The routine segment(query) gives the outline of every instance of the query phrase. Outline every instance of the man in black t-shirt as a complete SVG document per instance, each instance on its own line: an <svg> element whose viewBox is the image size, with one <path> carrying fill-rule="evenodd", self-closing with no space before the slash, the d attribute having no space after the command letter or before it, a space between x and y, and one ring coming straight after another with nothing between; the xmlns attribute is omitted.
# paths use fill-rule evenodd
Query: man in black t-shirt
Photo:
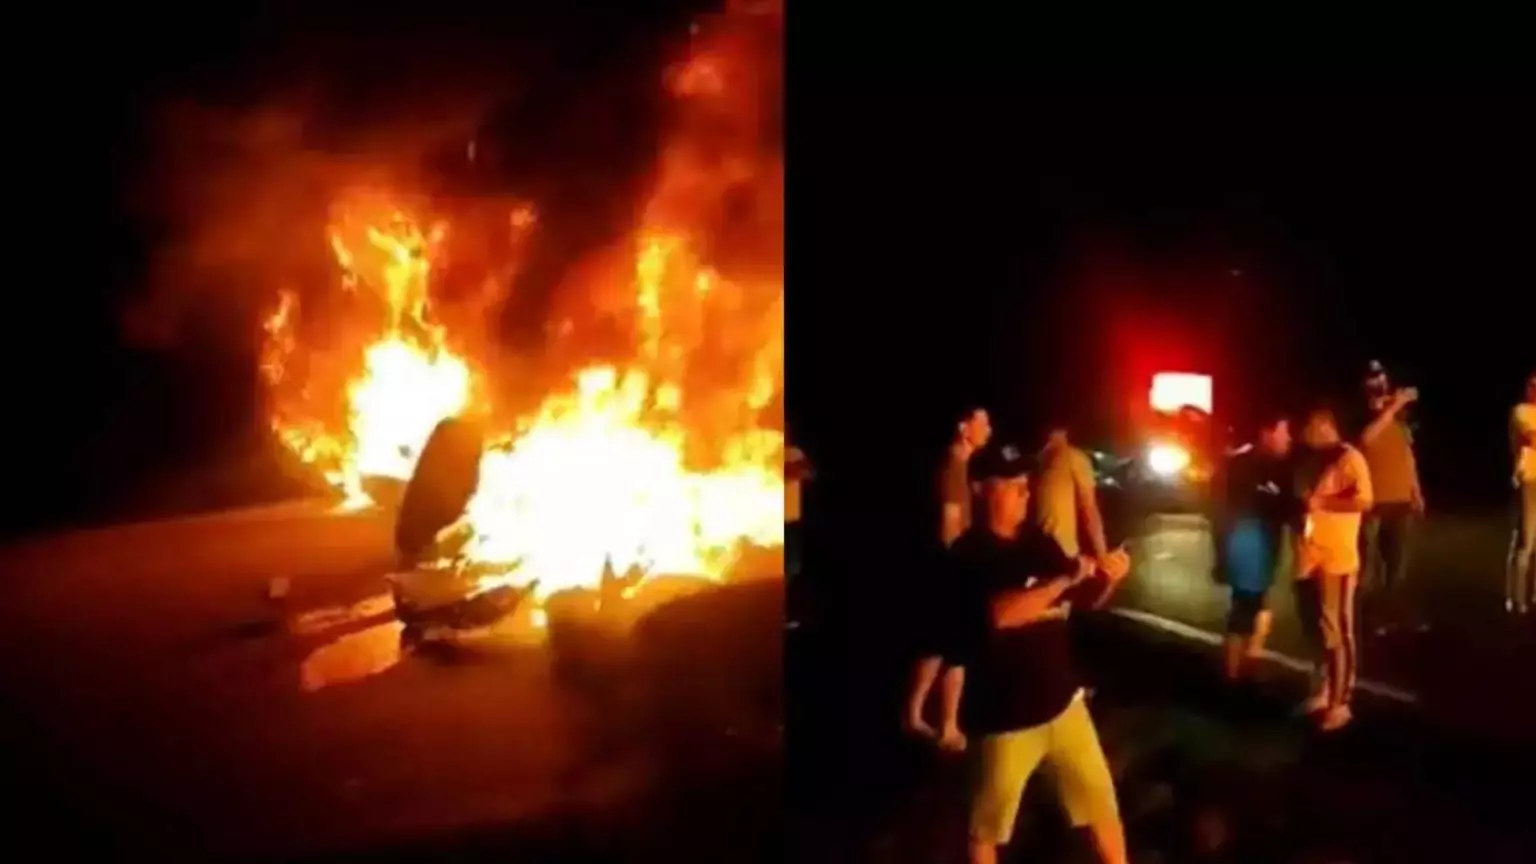
<svg viewBox="0 0 1536 864"><path fill-rule="evenodd" d="M1127 859L1113 783L1072 660L1067 620L1073 606L1100 606L1129 571L1129 557L1119 549L1101 559L1067 557L1053 539L1024 524L1030 492L1026 464L1011 448L1003 448L976 473L982 480L987 519L963 536L954 547L955 594L949 598L951 628L945 659L964 672L954 683L945 679L945 703L959 702L960 723L975 743L970 748L976 763L970 805L970 862L986 864L997 861L997 847L1010 839L1023 789L1042 760L1052 764L1068 816L1075 826L1089 828L1103 861L1119 864Z"/></svg>
<svg viewBox="0 0 1536 864"><path fill-rule="evenodd" d="M1260 656L1273 619L1266 598L1278 574L1290 562L1290 551L1304 515L1301 499L1293 492L1295 467L1291 459L1291 438L1288 419L1275 414L1260 426L1254 443L1229 454L1213 483L1211 522L1216 546L1218 574L1232 592L1224 650L1224 670L1229 681L1244 678L1254 657Z"/></svg>

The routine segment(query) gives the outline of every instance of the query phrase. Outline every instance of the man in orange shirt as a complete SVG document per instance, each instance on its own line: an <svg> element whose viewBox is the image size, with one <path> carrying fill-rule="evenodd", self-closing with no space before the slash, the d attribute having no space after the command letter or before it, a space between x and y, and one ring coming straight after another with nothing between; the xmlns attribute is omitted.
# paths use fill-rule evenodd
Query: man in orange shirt
<svg viewBox="0 0 1536 864"><path fill-rule="evenodd" d="M1312 476L1303 477L1307 514L1298 556L1297 584L1303 615L1318 655L1318 687L1304 706L1308 714L1316 717L1322 731L1333 731L1351 722L1350 701L1357 673L1356 614L1356 589L1361 566L1359 543L1363 514L1372 507L1373 495L1370 472L1364 455L1343 440L1334 413L1319 407L1308 415L1302 436L1314 455Z"/></svg>

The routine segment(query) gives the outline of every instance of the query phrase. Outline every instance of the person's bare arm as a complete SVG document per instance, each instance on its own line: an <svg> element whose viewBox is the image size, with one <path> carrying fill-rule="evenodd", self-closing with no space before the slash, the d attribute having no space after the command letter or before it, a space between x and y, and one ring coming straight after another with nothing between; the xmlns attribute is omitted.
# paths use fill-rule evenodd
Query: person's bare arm
<svg viewBox="0 0 1536 864"><path fill-rule="evenodd" d="M1056 575L1032 587L1008 590L997 593L988 602L989 618L994 629L1007 629L1029 625L1044 618L1049 610L1059 602L1064 593L1083 582L1093 571L1093 565L1090 559L1082 559L1076 572Z"/></svg>
<svg viewBox="0 0 1536 864"><path fill-rule="evenodd" d="M1396 420L1399 413L1409 402L1404 392L1399 392L1390 399L1384 408L1364 429L1360 439L1365 443L1369 443L1377 437Z"/></svg>
<svg viewBox="0 0 1536 864"><path fill-rule="evenodd" d="M1410 497L1412 506L1417 513L1422 514L1426 508L1426 503L1423 493L1417 463L1416 456L1411 448L1408 455L1411 480Z"/></svg>
<svg viewBox="0 0 1536 864"><path fill-rule="evenodd" d="M941 712L939 730L942 744L946 744L951 747L964 745L959 723L964 683L964 666L951 666L944 670L940 683L940 696Z"/></svg>
<svg viewBox="0 0 1536 864"><path fill-rule="evenodd" d="M965 529L963 518L963 508L967 498L972 493L964 473L952 464L946 466L940 477L939 488L941 507L940 539L945 547L952 545Z"/></svg>
<svg viewBox="0 0 1536 864"><path fill-rule="evenodd" d="M942 510L940 533L941 540L945 547L950 547L963 532L962 508L959 504L951 503L944 503Z"/></svg>
<svg viewBox="0 0 1536 864"><path fill-rule="evenodd" d="M992 598L989 604L990 619L994 629L1006 629L1025 626L1042 619L1047 611L1058 602L1064 593L1080 581L1077 576L1060 576L1033 587L1002 592Z"/></svg>
<svg viewBox="0 0 1536 864"><path fill-rule="evenodd" d="M1110 599L1129 573L1130 569L1130 556L1122 546L1113 551L1098 563L1098 578L1092 582L1094 590L1086 600L1088 607L1094 609L1102 608Z"/></svg>
<svg viewBox="0 0 1536 864"><path fill-rule="evenodd" d="M1073 452L1072 463L1072 474L1078 506L1082 515L1084 528L1087 534L1091 552L1097 558L1102 558L1108 554L1108 549L1104 522L1097 498L1092 466L1086 455L1080 452Z"/></svg>

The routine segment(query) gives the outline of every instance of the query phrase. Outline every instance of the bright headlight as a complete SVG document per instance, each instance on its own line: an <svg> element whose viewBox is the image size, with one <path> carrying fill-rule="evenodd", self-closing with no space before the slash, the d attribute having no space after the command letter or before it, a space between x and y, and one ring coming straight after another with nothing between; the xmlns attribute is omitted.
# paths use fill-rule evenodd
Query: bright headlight
<svg viewBox="0 0 1536 864"><path fill-rule="evenodd" d="M1184 448L1170 444L1154 444L1147 451L1147 464L1151 471L1159 476L1167 478L1176 476L1186 469L1191 461L1190 454Z"/></svg>

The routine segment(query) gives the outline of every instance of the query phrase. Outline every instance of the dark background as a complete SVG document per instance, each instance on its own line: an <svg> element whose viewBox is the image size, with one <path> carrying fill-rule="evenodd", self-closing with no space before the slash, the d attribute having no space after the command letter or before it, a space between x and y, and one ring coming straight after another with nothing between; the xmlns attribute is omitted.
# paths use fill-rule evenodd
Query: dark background
<svg viewBox="0 0 1536 864"><path fill-rule="evenodd" d="M1527 251L1536 171L1527 157L1536 135L1514 107L1531 99L1528 84L1394 80L1283 84L1223 81L1220 76L1097 84L1002 73L966 76L957 69L881 80L817 77L814 97L791 52L789 406L795 435L824 466L813 505L906 538L931 534L931 509L920 505L950 429L950 412L973 400L992 408L1003 436L1031 445L1043 414L1066 416L1085 439L1112 438L1158 368L1214 373L1218 414L1241 429L1256 414L1322 399L1356 408L1360 373L1370 358L1383 359L1400 383L1420 385L1424 399L1414 412L1431 508L1497 507L1508 490L1507 417L1536 358L1536 299ZM894 539L865 550L876 559L887 546L896 567L911 546Z"/></svg>
<svg viewBox="0 0 1536 864"><path fill-rule="evenodd" d="M216 10L145 10L132 16L92 18L111 38L83 43L58 21L52 66L26 71L11 108L18 125L12 247L11 330L0 343L8 388L0 451L8 455L11 506L0 520L0 534L294 494L298 485L268 463L244 469L237 464L269 460L255 371L255 339L229 339L228 322L194 320L171 344L146 344L124 324L128 310L154 288L156 258L189 242L186 230L166 219L165 173L196 186L198 180L165 145L164 111L179 103L236 115L294 91L319 95L325 106L307 118L305 144L333 156L344 155L359 131L429 113L444 96L470 96L487 106L480 123L497 169L469 177L433 166L440 195L536 195L546 238L502 324L509 337L537 333L549 289L581 254L623 232L645 193L661 126L661 69L687 40L687 25L698 4L668 2L647 4L462 4L443 9L366 4L228 4ZM181 495L156 491L215 463L232 479Z"/></svg>
<svg viewBox="0 0 1536 864"><path fill-rule="evenodd" d="M973 399L991 406L1007 437L1028 437L1044 405L1071 416L1087 436L1112 432L1153 369L1187 367L1216 374L1219 410L1237 422L1269 405L1352 391L1362 362L1377 356L1425 393L1417 414L1431 504L1496 503L1505 471L1503 419L1536 352L1519 328L1536 313L1525 246L1533 228L1529 86L1495 79L1457 83L1410 77L1278 83L1241 75L1064 77L998 61L970 65L900 48L851 59L854 44L791 14L789 61L788 408L795 435L821 463L820 505L840 500L876 521L915 519L954 406ZM150 260L177 238L143 215L155 149L152 109L178 97L240 107L297 81L343 95L315 132L318 141L344 142L347 127L431 97L448 83L504 95L502 112L486 119L507 152L505 176L458 181L494 191L536 191L564 227L505 325L511 333L539 322L539 286L610 233L639 195L658 133L655 70L685 32L686 3L636 10L587 3L399 15L339 3L321 13L289 6L140 15L96 22L119 36L66 56L90 73L34 72L12 107L27 132L17 136L11 332L1 341L9 388L1 452L13 454L8 531L142 511L139 492L189 464L250 459L262 434L250 346L209 337L164 351L124 342L123 306L147 288Z"/></svg>

